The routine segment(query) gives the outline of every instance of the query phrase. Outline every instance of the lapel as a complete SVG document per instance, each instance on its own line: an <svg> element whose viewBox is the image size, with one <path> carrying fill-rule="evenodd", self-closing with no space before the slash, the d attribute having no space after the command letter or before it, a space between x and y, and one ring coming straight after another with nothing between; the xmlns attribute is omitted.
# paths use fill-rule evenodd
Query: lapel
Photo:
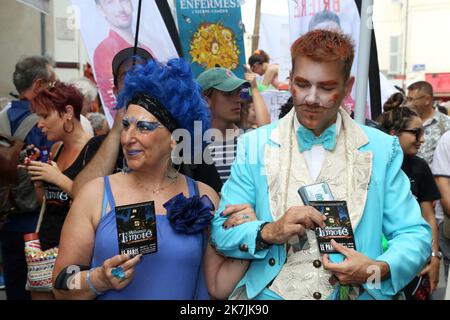
<svg viewBox="0 0 450 320"><path fill-rule="evenodd" d="M362 128L341 108L339 111L342 118L342 127L337 140L337 147L331 152L326 152L326 157L317 182L326 181L328 182L336 200L346 200L353 229L355 230L360 221L363 214L366 202L369 184L372 172L372 164L373 156L371 151L361 151L360 148L366 145L369 141L367 136Z"/></svg>
<svg viewBox="0 0 450 320"><path fill-rule="evenodd" d="M272 131L269 138L269 142L265 146L265 167L268 185L269 203L273 220L278 220L291 205L302 205L300 198L297 193L297 189L302 186L324 181L328 182L336 200L346 200L351 220L354 230L360 222L365 206L372 169L372 152L358 150L369 142L367 136L361 127L353 121L343 108L339 109L342 119L342 126L338 137L336 149L331 152L326 151L325 161L317 181L313 181L310 174L303 156L298 150L297 141L293 133L295 111L294 107L278 124Z"/></svg>
<svg viewBox="0 0 450 320"><path fill-rule="evenodd" d="M269 143L266 143L264 155L266 175L268 184L269 201L271 214L274 221L278 220L282 216L286 210L287 191L285 187L291 170L290 165L291 167L292 140L288 138L290 137L294 121L295 111L294 107L290 112L278 122L277 126L271 131L269 138Z"/></svg>

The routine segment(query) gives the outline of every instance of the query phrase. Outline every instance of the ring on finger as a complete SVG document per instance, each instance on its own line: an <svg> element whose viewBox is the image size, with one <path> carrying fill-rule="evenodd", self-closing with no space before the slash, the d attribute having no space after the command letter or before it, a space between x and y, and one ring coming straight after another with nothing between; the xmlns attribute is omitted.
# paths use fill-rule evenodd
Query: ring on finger
<svg viewBox="0 0 450 320"><path fill-rule="evenodd" d="M245 221L246 220L250 218L248 215L244 214L243 213L242 217Z"/></svg>
<svg viewBox="0 0 450 320"><path fill-rule="evenodd" d="M125 280L126 277L124 269L121 267L115 267L117 268L113 268L111 271L112 276L121 280Z"/></svg>

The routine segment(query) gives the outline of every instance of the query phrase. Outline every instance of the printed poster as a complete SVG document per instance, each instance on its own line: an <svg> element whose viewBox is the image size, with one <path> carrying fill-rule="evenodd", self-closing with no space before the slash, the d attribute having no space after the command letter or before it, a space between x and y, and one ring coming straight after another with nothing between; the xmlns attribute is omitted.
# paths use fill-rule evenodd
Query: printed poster
<svg viewBox="0 0 450 320"><path fill-rule="evenodd" d="M113 89L112 61L114 56L123 49L134 46L137 18L138 0L72 0L73 10L78 16L78 22L83 40L93 67L94 74L106 117L111 127L115 115L116 99ZM142 4L139 39L138 46L144 48L157 59L163 62L178 56L177 52L158 8L154 0L144 0Z"/></svg>
<svg viewBox="0 0 450 320"><path fill-rule="evenodd" d="M183 52L184 58L191 63L191 68L194 75L196 77L205 70L215 67L224 67L229 69L239 77L244 78L245 51L243 39L244 31L244 25L241 18L240 0L213 1L177 0L176 3L178 26Z"/></svg>

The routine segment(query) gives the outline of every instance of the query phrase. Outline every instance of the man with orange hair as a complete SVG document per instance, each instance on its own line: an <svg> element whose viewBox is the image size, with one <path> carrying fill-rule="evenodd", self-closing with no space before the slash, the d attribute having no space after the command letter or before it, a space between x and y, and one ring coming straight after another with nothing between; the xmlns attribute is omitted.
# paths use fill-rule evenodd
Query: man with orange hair
<svg viewBox="0 0 450 320"><path fill-rule="evenodd" d="M341 106L342 101L351 91L354 81L350 74L354 53L353 42L343 34L327 30L314 30L300 37L292 46L292 71L290 77L290 90L293 97L294 108L278 122L262 127L242 136L238 142L236 159L231 170L231 176L222 188L222 199L212 224L211 242L224 256L252 260L248 270L229 298L248 299L393 299L421 270L431 253L431 229L421 216L419 204L411 195L409 179L401 170L403 155L397 138L354 122ZM304 204L297 192L299 188L321 182L328 183L335 200L346 200L353 231L356 250L348 248L331 239L331 245L337 253L325 254L320 253L314 228L324 226L325 217L312 207ZM258 219L232 228L223 227L227 211L234 210L229 204L246 204L254 208ZM384 253L381 245L382 233L389 241L389 247ZM243 214L232 219L247 219Z"/></svg>

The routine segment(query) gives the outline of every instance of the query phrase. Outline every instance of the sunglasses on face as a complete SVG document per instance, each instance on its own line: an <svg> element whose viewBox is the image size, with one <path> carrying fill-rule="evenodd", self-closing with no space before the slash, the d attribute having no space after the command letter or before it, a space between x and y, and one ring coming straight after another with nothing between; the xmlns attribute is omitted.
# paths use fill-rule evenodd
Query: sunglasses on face
<svg viewBox="0 0 450 320"><path fill-rule="evenodd" d="M134 119L124 118L122 121L123 126L123 130L126 131L130 128L131 123L136 123L136 130L140 133L146 133L155 131L157 128L162 127L161 123L157 122L154 122L139 120L135 122Z"/></svg>
<svg viewBox="0 0 450 320"><path fill-rule="evenodd" d="M419 141L421 137L422 137L424 133L424 129L422 128L416 128L412 129L404 129L399 131L404 132L410 133L415 135L416 139L416 141Z"/></svg>

